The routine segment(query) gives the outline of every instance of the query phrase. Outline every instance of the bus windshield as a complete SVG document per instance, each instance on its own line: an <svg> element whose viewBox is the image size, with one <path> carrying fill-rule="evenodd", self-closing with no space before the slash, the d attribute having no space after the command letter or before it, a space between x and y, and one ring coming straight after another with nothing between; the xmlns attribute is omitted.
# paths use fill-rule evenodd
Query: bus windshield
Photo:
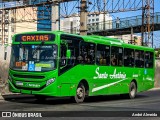
<svg viewBox="0 0 160 120"><path fill-rule="evenodd" d="M22 44L24 45L12 45L12 52L11 57L10 68L14 70L25 71L49 71L55 69L56 69L57 57L57 46L55 45L28 45Z"/></svg>

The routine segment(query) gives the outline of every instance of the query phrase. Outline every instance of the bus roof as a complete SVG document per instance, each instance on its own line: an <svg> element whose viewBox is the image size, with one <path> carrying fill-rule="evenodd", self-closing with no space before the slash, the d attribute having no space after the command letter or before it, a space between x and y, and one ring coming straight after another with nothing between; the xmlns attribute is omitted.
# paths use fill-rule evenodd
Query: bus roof
<svg viewBox="0 0 160 120"><path fill-rule="evenodd" d="M143 50L147 50L154 51L154 49L149 47L141 46L130 44L124 43L123 40L119 40L119 39L112 38L101 36L93 35L89 35L83 36L75 34L71 34L61 31L33 31L31 32L27 32L15 34L14 36L21 34L33 34L40 33L38 34L43 33L48 33L59 34L63 34L68 35L75 36L83 38L84 41L89 42L97 43L102 44L111 44L119 46L125 46L127 48L135 48Z"/></svg>
<svg viewBox="0 0 160 120"><path fill-rule="evenodd" d="M143 46L141 46L130 44L125 43L121 40L113 38L106 37L100 36L94 36L90 35L92 36L82 36L85 41L87 41L102 44L111 44L119 46L123 46L127 48L134 48L132 49L136 48L134 49L147 50L154 51L154 49L149 47Z"/></svg>

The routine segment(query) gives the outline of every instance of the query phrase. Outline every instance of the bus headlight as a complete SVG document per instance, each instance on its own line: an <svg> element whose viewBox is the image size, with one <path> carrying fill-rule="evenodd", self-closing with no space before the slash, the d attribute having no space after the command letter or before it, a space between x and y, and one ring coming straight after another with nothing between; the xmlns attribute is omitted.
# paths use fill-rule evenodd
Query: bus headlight
<svg viewBox="0 0 160 120"><path fill-rule="evenodd" d="M55 81L55 78L54 78L47 80L46 85L47 86Z"/></svg>

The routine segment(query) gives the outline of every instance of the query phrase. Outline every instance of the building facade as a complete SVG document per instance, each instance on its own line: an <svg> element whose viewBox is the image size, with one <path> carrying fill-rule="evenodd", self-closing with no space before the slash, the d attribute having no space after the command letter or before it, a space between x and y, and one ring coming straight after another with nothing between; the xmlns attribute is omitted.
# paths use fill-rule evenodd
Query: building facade
<svg viewBox="0 0 160 120"><path fill-rule="evenodd" d="M102 13L90 13L87 18L87 26L88 32L93 31L97 31L107 29L112 29L112 18L109 14L105 14L105 15ZM61 30L69 33L74 33L79 34L80 26L80 19L79 14L72 14L70 17L66 18L65 17L62 21L61 19ZM105 22L105 26L104 24Z"/></svg>
<svg viewBox="0 0 160 120"><path fill-rule="evenodd" d="M3 11L5 10L0 10L0 45L4 44L8 44L10 41L9 41L11 37L11 31L10 33L11 29L11 25L9 24L10 18L11 20L10 15L10 11L7 10Z"/></svg>
<svg viewBox="0 0 160 120"><path fill-rule="evenodd" d="M64 19L60 21L60 30L66 32L70 33L79 34L80 24L80 18L78 14L73 14L73 15L67 18L64 18Z"/></svg>
<svg viewBox="0 0 160 120"><path fill-rule="evenodd" d="M135 35L136 34L130 35L132 34L128 34L126 35L112 36L108 36L111 38L115 38L123 40L125 43L138 45L141 46L141 40L142 42L141 36Z"/></svg>
<svg viewBox="0 0 160 120"><path fill-rule="evenodd" d="M36 18L37 20L37 15L34 11L32 7L27 7L27 9L26 7L24 11L24 8L20 8L16 10L1 10L0 13L0 45L4 45L5 44L10 45L12 42L12 36L15 34L24 32L35 31L37 30L37 23ZM30 14L27 14L28 13Z"/></svg>
<svg viewBox="0 0 160 120"><path fill-rule="evenodd" d="M88 26L87 27L89 32L92 31L96 31L103 30L112 29L112 17L108 14L109 13L105 14L102 12L100 13L90 13L88 16L88 23L87 21Z"/></svg>

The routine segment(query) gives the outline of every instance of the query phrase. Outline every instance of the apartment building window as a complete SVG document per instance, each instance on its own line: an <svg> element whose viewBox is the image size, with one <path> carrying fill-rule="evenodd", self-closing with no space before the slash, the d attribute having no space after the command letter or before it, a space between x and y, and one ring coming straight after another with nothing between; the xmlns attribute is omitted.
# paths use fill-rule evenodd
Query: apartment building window
<svg viewBox="0 0 160 120"><path fill-rule="evenodd" d="M99 18L96 18L96 21L99 21Z"/></svg>
<svg viewBox="0 0 160 120"><path fill-rule="evenodd" d="M5 11L5 14L8 14L9 12L10 11Z"/></svg>
<svg viewBox="0 0 160 120"><path fill-rule="evenodd" d="M9 43L8 42L8 38L5 38L5 44Z"/></svg>
<svg viewBox="0 0 160 120"><path fill-rule="evenodd" d="M11 28L11 31L14 32L14 28Z"/></svg>
<svg viewBox="0 0 160 120"><path fill-rule="evenodd" d="M14 18L11 18L11 23L14 23Z"/></svg>
<svg viewBox="0 0 160 120"><path fill-rule="evenodd" d="M92 19L92 22L96 21L94 20L96 19Z"/></svg>
<svg viewBox="0 0 160 120"><path fill-rule="evenodd" d="M9 16L5 16L5 19L9 19Z"/></svg>
<svg viewBox="0 0 160 120"><path fill-rule="evenodd" d="M99 28L100 27L96 26L96 30L99 30Z"/></svg>
<svg viewBox="0 0 160 120"><path fill-rule="evenodd" d="M99 16L97 13L96 16Z"/></svg>
<svg viewBox="0 0 160 120"><path fill-rule="evenodd" d="M10 22L7 20L5 20L5 24L8 24Z"/></svg>
<svg viewBox="0 0 160 120"><path fill-rule="evenodd" d="M89 19L88 22L91 22L91 19Z"/></svg>
<svg viewBox="0 0 160 120"><path fill-rule="evenodd" d="M8 32L8 29L3 30L6 32Z"/></svg>

